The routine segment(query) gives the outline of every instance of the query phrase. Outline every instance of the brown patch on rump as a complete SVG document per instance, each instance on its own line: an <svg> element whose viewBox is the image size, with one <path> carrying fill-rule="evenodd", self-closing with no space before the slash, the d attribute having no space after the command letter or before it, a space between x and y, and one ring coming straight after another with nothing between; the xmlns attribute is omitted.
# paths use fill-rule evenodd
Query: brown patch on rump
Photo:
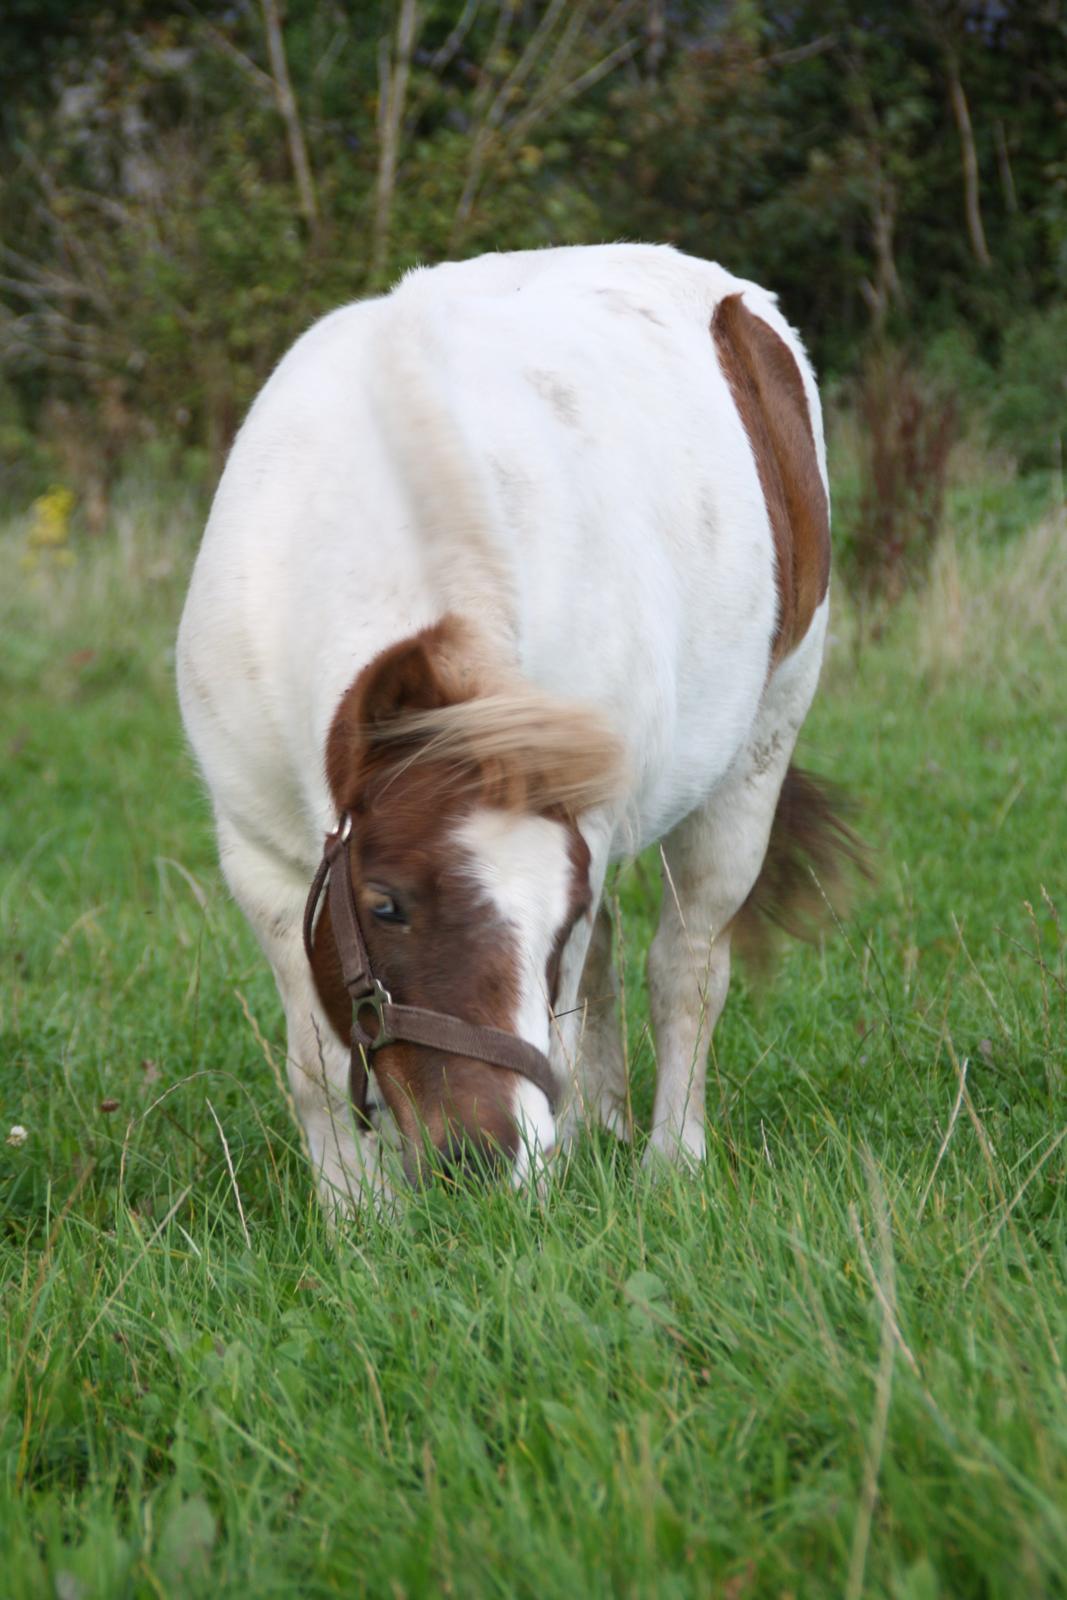
<svg viewBox="0 0 1067 1600"><path fill-rule="evenodd" d="M846 820L854 806L836 786L790 764L783 783L760 876L733 922L733 943L743 957L758 968L767 966L776 928L801 939L813 940L827 923L844 912L849 880L856 873L869 878L870 873L865 846Z"/></svg>
<svg viewBox="0 0 1067 1600"><path fill-rule="evenodd" d="M712 317L711 328L719 359L752 448L774 538L779 598L778 619L772 647L772 663L777 663L803 639L828 587L830 559L829 509L816 454L810 414L798 364L783 340L765 321L746 308L739 293L723 298Z"/></svg>
<svg viewBox="0 0 1067 1600"><path fill-rule="evenodd" d="M453 839L462 820L476 804L545 810L536 803L568 782L552 768L561 753L560 739L545 735L546 758L539 770L526 744L511 760L508 740L489 713L476 709L487 699L473 642L457 619L448 618L383 652L362 671L341 699L326 744L326 773L337 811L351 813L353 886L373 970L398 1003L450 1014L476 1024L512 1031L519 1000L519 955L514 932L482 895ZM479 1168L495 1155L515 1156L519 1133L512 1115L515 1075L487 1063L401 1042L378 1051L373 1062L379 1086L408 1144L409 1169L420 1170L424 1138L433 1142L449 1166L473 1161ZM313 934L312 968L316 987L333 1030L347 1044L352 1020L326 901ZM405 922L381 921L370 908L383 893L392 897Z"/></svg>

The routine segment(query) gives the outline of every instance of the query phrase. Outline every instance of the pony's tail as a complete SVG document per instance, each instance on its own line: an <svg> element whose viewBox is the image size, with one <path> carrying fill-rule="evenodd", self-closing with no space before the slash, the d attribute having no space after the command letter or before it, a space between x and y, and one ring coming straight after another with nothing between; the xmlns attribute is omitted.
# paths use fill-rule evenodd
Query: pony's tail
<svg viewBox="0 0 1067 1600"><path fill-rule="evenodd" d="M835 785L791 765L782 786L762 871L734 922L732 945L757 970L766 968L772 955L778 931L810 941L845 912L856 876L871 877L867 848L849 823L857 808Z"/></svg>

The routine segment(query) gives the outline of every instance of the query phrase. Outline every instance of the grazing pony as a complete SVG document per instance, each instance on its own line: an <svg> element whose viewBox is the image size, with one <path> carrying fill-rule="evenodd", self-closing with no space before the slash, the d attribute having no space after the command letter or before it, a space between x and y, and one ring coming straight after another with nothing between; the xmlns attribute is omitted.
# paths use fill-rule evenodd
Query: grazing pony
<svg viewBox="0 0 1067 1600"><path fill-rule="evenodd" d="M662 840L664 906L647 961L658 1068L649 1157L703 1157L706 1052L729 987L731 933L760 910L782 918L788 893L811 878L797 868L796 841L820 864L849 843L820 789L789 762L816 686L826 633L830 542L822 420L814 378L800 343L765 290L665 246L614 245L502 254L410 272L391 294L333 312L297 341L255 401L223 474L191 582L177 647L184 724L212 795L223 873L271 963L286 1011L289 1077L325 1203L332 1214L387 1186L381 1153L392 1140L408 1175L497 1164L519 1184L587 1117L625 1133L626 1075L614 1006L610 924L600 899L609 862Z"/></svg>

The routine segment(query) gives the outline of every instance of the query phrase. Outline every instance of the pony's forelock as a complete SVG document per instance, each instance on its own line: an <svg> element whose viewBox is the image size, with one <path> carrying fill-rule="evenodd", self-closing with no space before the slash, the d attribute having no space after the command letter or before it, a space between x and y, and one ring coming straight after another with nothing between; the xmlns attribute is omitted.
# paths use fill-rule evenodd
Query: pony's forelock
<svg viewBox="0 0 1067 1600"><path fill-rule="evenodd" d="M487 774L501 797L514 807L525 806L539 810L559 808L573 814L617 801L625 785L626 767L623 742L603 717L593 709L523 686L515 690L487 693L432 709L403 712L373 727L374 746L395 746L400 770L431 761L462 772Z"/></svg>

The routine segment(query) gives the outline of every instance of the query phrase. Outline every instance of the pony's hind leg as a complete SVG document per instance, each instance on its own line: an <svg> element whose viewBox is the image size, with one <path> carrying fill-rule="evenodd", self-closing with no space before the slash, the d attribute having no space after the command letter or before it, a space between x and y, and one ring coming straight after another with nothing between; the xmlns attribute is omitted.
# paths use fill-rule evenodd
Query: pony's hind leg
<svg viewBox="0 0 1067 1600"><path fill-rule="evenodd" d="M657 1060L657 1081L649 1152L701 1160L705 1153L705 1100L707 1053L729 986L731 923L757 876L766 834L761 839L753 819L750 831L733 826L729 857L723 857L724 825L717 800L684 820L662 844L663 900L659 923L648 956L649 993Z"/></svg>
<svg viewBox="0 0 1067 1600"><path fill-rule="evenodd" d="M729 988L731 927L757 881L763 865L780 794L800 726L814 691L822 645L822 625L816 627L793 657L784 662L769 685L745 751L703 806L689 815L662 843L663 897L660 920L648 957L650 1002L657 1055L657 1079L650 1152L699 1160L705 1155L705 1092L708 1049Z"/></svg>

